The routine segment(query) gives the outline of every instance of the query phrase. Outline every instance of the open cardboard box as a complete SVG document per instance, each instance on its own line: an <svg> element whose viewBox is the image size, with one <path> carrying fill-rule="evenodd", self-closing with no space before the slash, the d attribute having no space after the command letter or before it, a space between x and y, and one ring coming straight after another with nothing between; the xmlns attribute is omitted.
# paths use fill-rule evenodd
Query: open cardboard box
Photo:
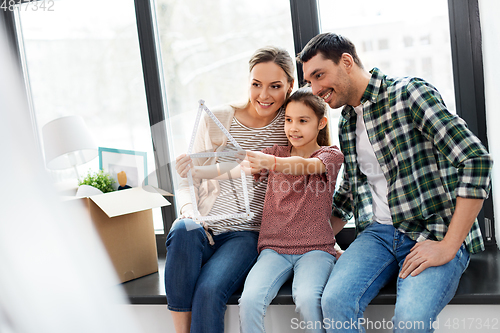
<svg viewBox="0 0 500 333"><path fill-rule="evenodd" d="M86 206L91 217L93 223L98 232L118 275L121 283L150 274L158 271L158 265L156 241L153 222L152 209L171 204L162 196L172 196L172 194L150 186L134 188L79 198L76 199Z"/></svg>

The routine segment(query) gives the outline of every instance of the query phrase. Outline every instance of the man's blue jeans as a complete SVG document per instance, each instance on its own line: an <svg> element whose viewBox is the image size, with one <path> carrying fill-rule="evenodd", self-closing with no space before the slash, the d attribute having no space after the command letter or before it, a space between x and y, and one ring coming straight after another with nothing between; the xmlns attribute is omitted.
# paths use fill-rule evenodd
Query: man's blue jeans
<svg viewBox="0 0 500 333"><path fill-rule="evenodd" d="M407 255L416 243L391 225L373 223L360 234L342 255L337 262L323 293L322 306L327 332L364 332L364 328L359 323L369 323L369 318L363 318L363 313L370 302L387 283L395 279ZM453 260L442 266L428 268L415 277L409 276L404 279L397 278L397 298L394 316L391 321L386 322L386 328L392 329L396 332L433 332L432 325L441 311L455 294L461 276L469 262L469 254L463 244Z"/></svg>
<svg viewBox="0 0 500 333"><path fill-rule="evenodd" d="M215 244L211 246L202 227L190 219L186 219L175 222L166 239L167 253L165 269L165 283L168 307L172 311L184 312L192 311L191 332L203 332L224 333L224 318L227 300L243 283L247 274L257 258L257 247L258 233L250 231L227 232L213 237Z"/></svg>
<svg viewBox="0 0 500 333"><path fill-rule="evenodd" d="M240 321L241 333L252 333L265 332L264 319L267 308L276 295L283 284L293 275L292 294L297 310L300 314L303 324L314 328L306 330L306 332L325 332L322 327L321 298L322 293L336 259L333 255L323 251L312 251L299 255L292 255L280 254L270 249L265 249L261 253L247 277L242 295L239 301L240 311Z"/></svg>

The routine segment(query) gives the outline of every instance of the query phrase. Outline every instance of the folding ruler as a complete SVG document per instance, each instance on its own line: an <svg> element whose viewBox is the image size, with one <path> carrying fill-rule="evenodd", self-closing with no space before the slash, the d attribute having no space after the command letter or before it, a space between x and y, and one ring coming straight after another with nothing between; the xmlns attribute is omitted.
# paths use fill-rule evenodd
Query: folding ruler
<svg viewBox="0 0 500 333"><path fill-rule="evenodd" d="M231 156L238 154L238 152L243 151L241 147L208 107L206 107L204 100L199 100L199 107L187 154L192 158L210 157ZM202 112L204 110L215 123L232 144L238 149L234 152L216 152L196 153L192 153L196 134L199 124ZM241 170L241 178L243 190L245 209L245 213L216 215L212 216L201 216L198 209L194 188L194 185L191 170L189 170L187 176L190 190L190 194L194 213L193 220L198 221L209 221L233 218L244 218L248 219L252 218L253 214L250 209L246 176L243 170Z"/></svg>

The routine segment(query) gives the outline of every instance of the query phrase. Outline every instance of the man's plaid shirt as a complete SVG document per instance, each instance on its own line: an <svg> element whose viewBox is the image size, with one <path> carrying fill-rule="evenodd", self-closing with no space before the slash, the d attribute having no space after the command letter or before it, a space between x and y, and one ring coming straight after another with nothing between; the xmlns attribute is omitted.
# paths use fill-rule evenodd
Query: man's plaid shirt
<svg viewBox="0 0 500 333"><path fill-rule="evenodd" d="M388 184L388 201L394 226L416 241L427 239L442 240L446 233L455 207L456 196L485 199L489 196L492 161L486 150L479 140L468 128L462 119L448 111L439 93L432 85L418 78L391 78L384 75L375 67L371 72L372 76L361 100L363 107L363 115L369 139ZM339 136L341 148L345 158L343 181L334 197L333 206L334 214L348 220L354 215L358 234L372 222L372 195L366 176L361 173L357 163L356 150L356 114L352 106L345 106L339 124ZM479 226L476 220L465 241L468 250L473 253L485 250Z"/></svg>

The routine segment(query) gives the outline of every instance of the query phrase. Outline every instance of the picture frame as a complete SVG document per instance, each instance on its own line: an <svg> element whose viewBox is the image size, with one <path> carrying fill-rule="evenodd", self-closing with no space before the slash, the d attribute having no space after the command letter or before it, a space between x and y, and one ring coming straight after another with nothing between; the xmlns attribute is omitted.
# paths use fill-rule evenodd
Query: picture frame
<svg viewBox="0 0 500 333"><path fill-rule="evenodd" d="M124 171L127 177L127 185L131 187L139 187L144 185L148 185L147 152L119 149L102 147L98 147L99 165L99 169L110 174L111 176L116 182L113 186L115 190L118 189L119 185L117 174L122 171Z"/></svg>

